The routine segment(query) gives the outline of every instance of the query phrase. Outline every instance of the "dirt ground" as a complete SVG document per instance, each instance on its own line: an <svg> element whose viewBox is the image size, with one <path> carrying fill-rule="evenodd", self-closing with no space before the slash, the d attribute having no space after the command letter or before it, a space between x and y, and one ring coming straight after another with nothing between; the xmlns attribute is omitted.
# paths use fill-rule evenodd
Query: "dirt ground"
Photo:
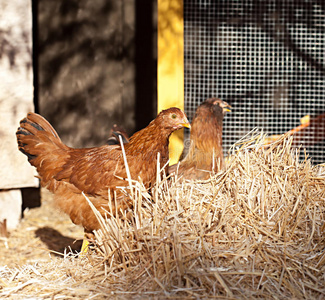
<svg viewBox="0 0 325 300"><path fill-rule="evenodd" d="M26 209L20 224L16 230L10 232L8 238L0 238L0 265L11 268L42 261L50 261L52 256L62 257L67 251L80 251L83 237L83 228L72 223L68 216L61 212L54 206L52 194L46 190L41 189L41 206L36 208Z"/></svg>

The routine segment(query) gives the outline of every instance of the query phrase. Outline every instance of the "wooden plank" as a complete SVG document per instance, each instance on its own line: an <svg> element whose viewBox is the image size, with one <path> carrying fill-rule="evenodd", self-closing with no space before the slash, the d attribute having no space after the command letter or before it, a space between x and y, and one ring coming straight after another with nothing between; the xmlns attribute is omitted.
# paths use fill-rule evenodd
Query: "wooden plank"
<svg viewBox="0 0 325 300"><path fill-rule="evenodd" d="M184 58L183 25L183 0L158 0L158 76L158 112L169 107L177 107L184 110ZM183 130L176 131L178 132L173 133L170 139L170 145L169 149L170 153L170 164L173 164L177 162L183 150L183 138L184 134Z"/></svg>
<svg viewBox="0 0 325 300"><path fill-rule="evenodd" d="M2 231L14 229L18 225L21 215L22 194L19 188L24 187L35 187L39 185L38 180L33 176L36 175L35 169L28 162L26 156L19 152L15 133L19 125L19 121L26 116L27 112L34 110L33 99L32 47L32 14L31 1L3 0L0 4L2 15L0 22L0 43L3 46L0 51L0 111L1 125L0 132L1 136L0 151L0 221L3 227L6 221L6 228L2 227Z"/></svg>

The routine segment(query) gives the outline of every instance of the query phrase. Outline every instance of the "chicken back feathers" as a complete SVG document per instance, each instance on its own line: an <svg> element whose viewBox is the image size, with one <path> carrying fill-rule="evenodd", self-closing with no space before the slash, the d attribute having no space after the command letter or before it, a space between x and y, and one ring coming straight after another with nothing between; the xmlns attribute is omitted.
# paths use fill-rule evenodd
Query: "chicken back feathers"
<svg viewBox="0 0 325 300"><path fill-rule="evenodd" d="M190 145L188 153L180 163L169 167L169 173L173 173L178 172L182 179L195 179L204 180L209 178L212 172L217 172L224 167L224 159L222 145L222 139L223 119L226 112L229 111L230 105L222 100L215 98L211 98L204 101L197 109L191 125Z"/></svg>
<svg viewBox="0 0 325 300"><path fill-rule="evenodd" d="M74 223L82 225L87 233L99 228L99 224L88 203L82 194L84 192L97 209L104 215L109 208L108 201L109 197L108 190L110 190L111 196L116 195L117 207L113 207L114 211L118 211L132 205L120 190L115 187L128 185L126 170L120 145L106 145L99 147L75 149L67 146L63 143L54 129L41 115L30 113L21 122L16 134L17 136L19 150L27 156L29 162L37 169L42 185L54 193L56 203L64 212L68 214ZM171 133L183 127L191 127L184 113L179 108L171 108L161 112L147 127L135 133L124 147L128 165L132 179L136 180L140 178L148 189L156 180L157 169L157 154L160 153L160 165L166 164L168 160L168 140Z"/></svg>

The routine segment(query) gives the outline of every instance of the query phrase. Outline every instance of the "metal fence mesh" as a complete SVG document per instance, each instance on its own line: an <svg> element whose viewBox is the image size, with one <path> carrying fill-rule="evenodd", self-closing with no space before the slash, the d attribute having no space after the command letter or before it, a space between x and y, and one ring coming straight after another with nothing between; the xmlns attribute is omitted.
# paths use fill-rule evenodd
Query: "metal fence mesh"
<svg viewBox="0 0 325 300"><path fill-rule="evenodd" d="M325 112L325 1L271 1L244 1L184 0L184 60L185 72L184 77L185 111L191 120L198 105L208 97L219 97L233 106L232 112L226 116L224 123L223 141L225 154L231 145L255 127L260 128L269 135L282 134L299 125L302 117L309 115L312 120ZM315 128L305 135L301 143L306 148L314 163L324 162L324 154L325 122L317 123L317 141L315 137Z"/></svg>

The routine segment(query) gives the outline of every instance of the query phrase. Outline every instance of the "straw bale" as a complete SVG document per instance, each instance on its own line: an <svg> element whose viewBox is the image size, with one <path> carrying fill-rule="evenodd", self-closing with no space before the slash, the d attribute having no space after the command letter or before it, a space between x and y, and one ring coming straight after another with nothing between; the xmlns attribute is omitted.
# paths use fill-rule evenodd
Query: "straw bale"
<svg viewBox="0 0 325 300"><path fill-rule="evenodd" d="M134 207L131 212L122 212L115 217L104 219L98 214L103 229L96 232L96 242L92 250L84 257L67 256L59 262L57 258L48 265L44 262L19 269L0 269L0 296L9 298L19 294L31 295L31 291L43 298L70 298L105 299L113 296L118 299L130 298L183 299L205 298L318 299L325 297L325 243L324 239L325 221L325 165L312 166L307 156L303 161L299 161L299 150L291 148L292 138L286 136L267 146L263 143L265 135L255 132L240 141L230 149L226 171L218 173L206 181L191 181L181 182L176 178L159 180L150 196L140 182L132 181L124 193L133 195Z"/></svg>

